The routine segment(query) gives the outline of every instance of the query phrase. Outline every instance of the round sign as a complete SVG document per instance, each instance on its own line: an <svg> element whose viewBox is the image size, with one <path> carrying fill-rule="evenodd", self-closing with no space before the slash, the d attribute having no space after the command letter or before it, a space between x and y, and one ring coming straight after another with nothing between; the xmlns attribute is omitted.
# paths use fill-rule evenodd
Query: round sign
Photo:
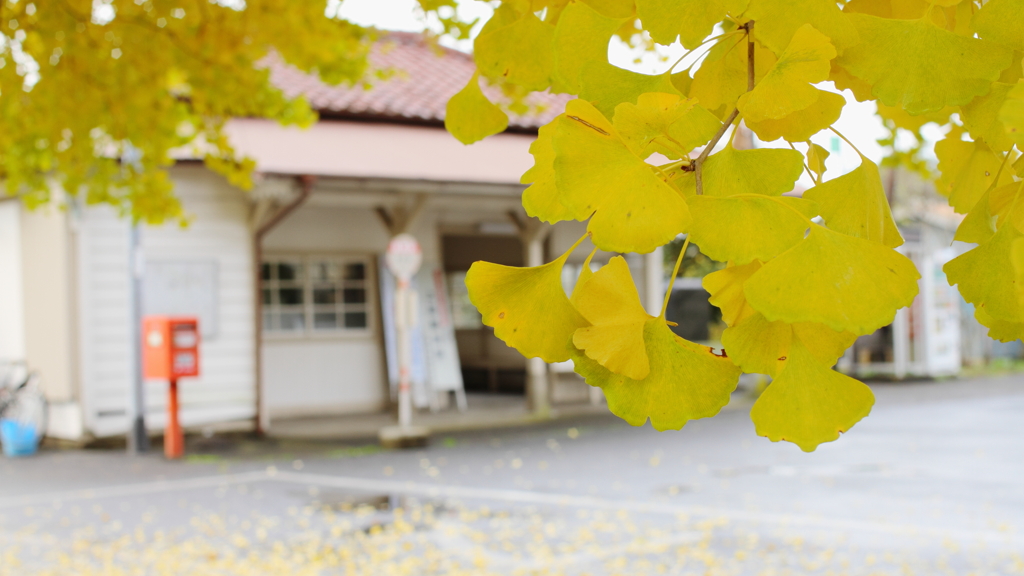
<svg viewBox="0 0 1024 576"><path fill-rule="evenodd" d="M385 257L386 264L390 272L400 280L409 282L419 269L422 262L422 251L418 242L412 235L404 233L396 236L389 242Z"/></svg>

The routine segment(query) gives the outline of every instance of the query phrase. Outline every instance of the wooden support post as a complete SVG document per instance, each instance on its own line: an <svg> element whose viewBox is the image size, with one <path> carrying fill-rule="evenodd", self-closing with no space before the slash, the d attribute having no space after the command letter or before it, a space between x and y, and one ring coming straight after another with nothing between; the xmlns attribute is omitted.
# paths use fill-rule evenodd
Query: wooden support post
<svg viewBox="0 0 1024 576"><path fill-rule="evenodd" d="M169 459L180 459L184 454L184 441L183 432L179 420L178 383L176 379L169 380L169 387L167 423L165 430L164 447L165 457Z"/></svg>

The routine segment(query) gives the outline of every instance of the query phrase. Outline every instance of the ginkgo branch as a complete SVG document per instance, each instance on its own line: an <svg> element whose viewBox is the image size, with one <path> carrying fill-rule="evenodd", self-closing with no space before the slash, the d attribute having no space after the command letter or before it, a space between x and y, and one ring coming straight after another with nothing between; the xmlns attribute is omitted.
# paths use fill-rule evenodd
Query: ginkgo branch
<svg viewBox="0 0 1024 576"><path fill-rule="evenodd" d="M857 154L863 158L865 157L861 152L851 141L832 126L829 126L829 130L833 132L849 145Z"/></svg>
<svg viewBox="0 0 1024 576"><path fill-rule="evenodd" d="M695 171L695 186L697 195L703 195L703 164L722 137L739 115L739 108L734 108L719 130L702 151L693 164ZM755 49L752 34L754 26L754 21L748 21L742 28L747 31L748 54L748 92L752 90L755 84L755 64L754 55Z"/></svg>

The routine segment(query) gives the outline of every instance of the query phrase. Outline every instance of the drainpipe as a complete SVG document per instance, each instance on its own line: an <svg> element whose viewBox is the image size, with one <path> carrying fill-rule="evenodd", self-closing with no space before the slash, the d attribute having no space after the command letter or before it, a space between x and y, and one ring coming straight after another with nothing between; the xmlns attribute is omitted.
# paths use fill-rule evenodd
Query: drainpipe
<svg viewBox="0 0 1024 576"><path fill-rule="evenodd" d="M266 222L262 224L256 223L253 240L254 278L255 293L254 304L255 324L254 349L256 401L255 429L258 435L263 435L269 426L269 416L264 422L264 406L262 368L262 336L263 332L262 311L262 246L264 237L283 220L308 199L317 176L303 175L297 178L300 188L298 196L288 204L279 210Z"/></svg>

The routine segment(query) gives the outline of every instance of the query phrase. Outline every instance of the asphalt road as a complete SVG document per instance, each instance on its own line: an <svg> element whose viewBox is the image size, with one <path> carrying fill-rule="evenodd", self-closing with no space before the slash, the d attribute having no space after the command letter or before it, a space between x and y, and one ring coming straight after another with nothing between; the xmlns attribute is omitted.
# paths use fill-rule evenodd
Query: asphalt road
<svg viewBox="0 0 1024 576"><path fill-rule="evenodd" d="M165 462L158 455L130 458L117 451L49 451L30 459L0 461L0 575L308 575L677 574L722 575L846 574L853 575L1024 575L1024 376L964 381L875 385L878 400L873 414L838 441L808 453L755 436L745 409L731 410L677 432L659 433L605 417L516 430L467 433L437 439L423 451L382 452L371 446L204 441L185 462Z"/></svg>

